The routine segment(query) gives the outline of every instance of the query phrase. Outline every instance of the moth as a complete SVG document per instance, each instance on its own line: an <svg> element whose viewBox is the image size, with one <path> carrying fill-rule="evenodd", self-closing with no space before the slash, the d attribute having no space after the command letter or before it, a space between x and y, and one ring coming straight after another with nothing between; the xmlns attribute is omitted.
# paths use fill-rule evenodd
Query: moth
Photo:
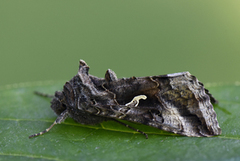
<svg viewBox="0 0 240 161"><path fill-rule="evenodd" d="M29 136L29 138L41 135L49 131L54 125L62 123L67 117L71 117L77 122L81 124L97 124L109 120L113 120L143 134L148 138L147 134L120 121L125 120L151 126L163 130L190 137L208 137L222 134L212 103L217 103L217 101L197 78L188 72L184 72L157 76L122 78L119 80L113 70L108 69L104 78L99 78L89 74L89 67L84 60L80 60L78 73L69 81L65 83L62 91L57 91L54 96L36 93L40 95L52 98L51 105L52 109L58 116L52 125L44 131Z"/></svg>

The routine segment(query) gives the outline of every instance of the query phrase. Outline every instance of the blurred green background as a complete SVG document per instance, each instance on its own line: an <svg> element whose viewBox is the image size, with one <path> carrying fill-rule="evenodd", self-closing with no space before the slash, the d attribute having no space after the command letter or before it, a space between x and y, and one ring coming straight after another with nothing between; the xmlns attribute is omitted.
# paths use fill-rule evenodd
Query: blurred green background
<svg viewBox="0 0 240 161"><path fill-rule="evenodd" d="M0 0L0 70L1 76L0 85L43 80L70 80L77 72L79 59L84 59L90 67L90 74L103 78L105 71L109 68L115 71L119 77L159 75L185 71L189 71L204 83L209 82L232 82L240 80L239 70L240 66L240 0L206 0L202 1L182 0L134 0L130 1L124 0L119 1L111 0L55 0L51 1L47 0L36 1L28 0Z"/></svg>

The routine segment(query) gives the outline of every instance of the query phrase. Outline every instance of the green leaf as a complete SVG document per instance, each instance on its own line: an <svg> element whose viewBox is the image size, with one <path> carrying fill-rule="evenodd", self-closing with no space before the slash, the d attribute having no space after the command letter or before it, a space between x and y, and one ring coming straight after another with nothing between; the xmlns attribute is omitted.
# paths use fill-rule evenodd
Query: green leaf
<svg viewBox="0 0 240 161"><path fill-rule="evenodd" d="M33 83L27 83L11 85L0 88L0 160L32 160L32 158L39 160L55 160L59 161L64 160L165 160L240 160L240 122L239 118L240 114L240 87L238 83L230 85L212 84L206 86L214 96L219 100L219 104L214 106L217 114L219 123L222 130L222 135L214 137L204 138L187 137L181 136L166 132L150 127L133 123L129 124L149 134L149 139L145 139L145 136L129 129L115 122L110 121L94 126L88 126L75 123L71 118L67 119L64 123L55 126L47 133L41 136L30 139L27 136L41 131L49 127L55 120L56 116L50 107L50 99L37 96L32 93L36 91L52 94L57 90L62 89L63 82L37 82Z"/></svg>

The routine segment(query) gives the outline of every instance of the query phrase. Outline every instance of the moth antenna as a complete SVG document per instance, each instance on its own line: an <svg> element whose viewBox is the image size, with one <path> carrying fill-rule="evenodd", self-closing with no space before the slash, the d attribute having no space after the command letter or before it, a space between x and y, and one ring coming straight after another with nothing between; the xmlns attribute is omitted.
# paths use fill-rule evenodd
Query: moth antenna
<svg viewBox="0 0 240 161"><path fill-rule="evenodd" d="M147 97L146 95L137 95L139 96L135 96L132 100L132 101L124 105L126 106L130 106L131 107L132 106L137 107L139 103L139 100L142 99L144 100L148 98Z"/></svg>
<svg viewBox="0 0 240 161"><path fill-rule="evenodd" d="M126 124L115 119L111 119L114 120L116 122L121 124L124 125L124 126L129 128L142 134L145 135L146 139L148 139L148 135L144 132L143 132L138 129L132 127L127 124Z"/></svg>
<svg viewBox="0 0 240 161"><path fill-rule="evenodd" d="M40 135L44 135L43 134L48 132L54 125L59 124L65 120L68 116L68 112L66 109L65 111L61 113L50 127L43 131L29 136L29 138L32 138Z"/></svg>
<svg viewBox="0 0 240 161"><path fill-rule="evenodd" d="M44 97L53 98L54 96L55 95L51 95L43 93L36 91L34 91L34 94Z"/></svg>

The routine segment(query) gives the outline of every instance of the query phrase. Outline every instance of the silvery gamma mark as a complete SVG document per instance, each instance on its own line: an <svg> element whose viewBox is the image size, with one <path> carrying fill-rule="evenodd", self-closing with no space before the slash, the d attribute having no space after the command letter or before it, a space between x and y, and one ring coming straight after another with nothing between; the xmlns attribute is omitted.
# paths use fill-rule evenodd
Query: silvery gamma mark
<svg viewBox="0 0 240 161"><path fill-rule="evenodd" d="M137 78L135 77L118 79L115 73L111 69L107 70L104 78L99 78L88 74L89 67L82 59L80 61L78 73L69 81L65 83L62 91L57 91L54 96L42 94L37 92L40 95L53 98L51 102L51 107L58 116L54 123L47 129L39 133L29 136L29 138L44 134L50 130L55 124L59 124L69 117L73 118L77 122L83 124L95 124L109 120L113 120L143 134L148 138L147 134L139 130L129 126L118 120L125 120L140 123L167 131L182 135L196 137L220 135L221 131L217 119L216 114L211 103L217 103L216 99L204 87L202 83L198 81L196 77L187 72L156 76L141 77Z"/></svg>

